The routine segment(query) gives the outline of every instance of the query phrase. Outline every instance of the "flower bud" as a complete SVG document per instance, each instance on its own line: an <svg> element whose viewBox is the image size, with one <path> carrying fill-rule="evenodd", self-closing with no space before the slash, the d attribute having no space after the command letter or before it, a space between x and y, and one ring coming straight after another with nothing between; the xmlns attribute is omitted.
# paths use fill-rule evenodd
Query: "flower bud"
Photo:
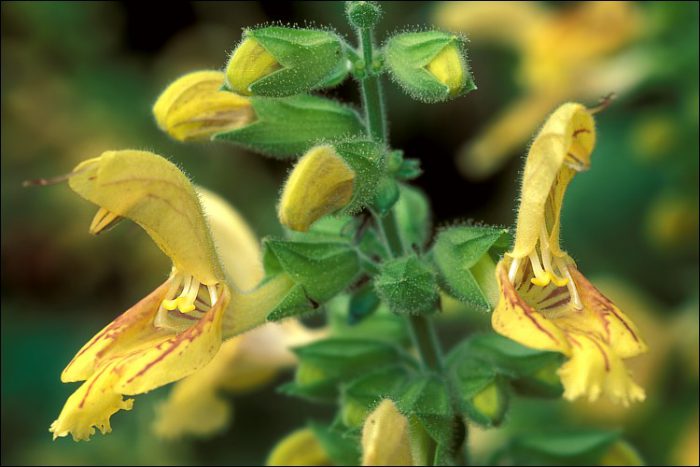
<svg viewBox="0 0 700 467"><path fill-rule="evenodd" d="M256 119L249 99L231 92L221 91L224 80L223 72L205 70L188 73L171 83L159 97L153 107L153 112L159 127L175 139L180 141L205 140L217 133L231 130L245 126Z"/></svg>
<svg viewBox="0 0 700 467"><path fill-rule="evenodd" d="M346 15L350 23L357 28L370 28L376 25L380 20L382 13L381 7L377 2L371 1L348 1L346 4Z"/></svg>
<svg viewBox="0 0 700 467"><path fill-rule="evenodd" d="M456 96L461 90L464 85L465 79L465 68L461 54L459 49L455 43L450 43L439 52L428 64L426 68L434 77L448 88L450 97Z"/></svg>
<svg viewBox="0 0 700 467"><path fill-rule="evenodd" d="M284 188L278 210L278 216L281 223L291 229L298 231L307 231L312 223L324 216L340 209L347 205L352 199L355 173L342 158L336 152L332 146L318 146L307 152L299 161L293 170Z"/></svg>
<svg viewBox="0 0 700 467"><path fill-rule="evenodd" d="M473 421L485 426L498 426L502 421L506 411L508 403L508 398L506 393L497 380L493 381L471 398L467 403L468 413Z"/></svg>
<svg viewBox="0 0 700 467"><path fill-rule="evenodd" d="M392 37L385 47L387 64L394 78L404 89L407 93L417 100L429 103L444 101L466 93L476 88L473 82L466 59L463 41L460 37L439 31L428 31L424 32L399 34Z"/></svg>
<svg viewBox="0 0 700 467"><path fill-rule="evenodd" d="M226 78L228 87L234 91L244 95L251 95L250 85L259 80L280 69L281 66L274 57L268 52L253 38L246 38L235 50L228 63L226 70Z"/></svg>
<svg viewBox="0 0 700 467"><path fill-rule="evenodd" d="M245 30L243 40L233 53L226 68L226 86L239 94L281 97L304 93L314 88L326 86L331 78L342 71L343 54L340 40L336 34L324 30L289 28L275 26Z"/></svg>
<svg viewBox="0 0 700 467"><path fill-rule="evenodd" d="M362 432L362 448L363 452L362 465L393 465L397 466L414 465L411 449L411 439L409 423L406 417L400 413L393 401L385 398L366 419Z"/></svg>

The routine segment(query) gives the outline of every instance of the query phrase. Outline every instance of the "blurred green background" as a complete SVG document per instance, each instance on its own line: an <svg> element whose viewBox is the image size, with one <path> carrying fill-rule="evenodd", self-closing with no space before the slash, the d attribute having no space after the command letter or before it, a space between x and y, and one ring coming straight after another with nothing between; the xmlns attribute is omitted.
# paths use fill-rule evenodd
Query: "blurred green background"
<svg viewBox="0 0 700 467"><path fill-rule="evenodd" d="M76 385L60 383L59 373L72 356L96 331L159 284L169 272L168 261L136 225L125 224L95 239L86 232L95 208L62 185L22 189L22 180L65 174L81 161L111 149L148 149L174 159L196 182L222 194L244 214L259 236L281 233L274 206L290 164L272 160L223 144L178 144L157 130L149 109L160 91L179 75L192 69L222 68L243 27L268 22L328 24L351 39L340 2L257 2L172 4L156 11L135 2L69 3L2 2L2 312L2 464L260 464L277 440L312 417L329 420L334 408L313 406L274 392L274 384L259 393L232 397L236 412L230 429L208 440L159 441L151 431L155 403L167 395L168 387L138 398L134 410L113 416L113 433L79 445L66 438L53 442L47 429ZM598 140L590 171L577 177L569 190L563 212L563 243L585 273L637 323L652 349L630 365L647 392L647 401L628 410L597 404L515 400L505 428L474 434L472 443L478 456L502 444L510 433L534 432L551 425L619 428L651 465L698 461L698 3L644 2L624 6L635 16L634 31L611 47L576 61L593 83L564 85L554 100L581 99L591 107L608 90L619 94L612 106L597 116ZM556 63L558 40L536 53L506 34L523 27L502 10L477 10L478 5L445 5L420 2L388 2L377 37L382 41L393 31L438 23L470 37L470 62L479 90L447 104L427 105L413 101L386 79L392 145L421 160L426 174L415 182L431 197L437 227L469 219L504 225L514 224L520 172L529 136L504 153L503 162L490 175L473 176L461 161L465 150L521 98L553 89L522 78L522 67L529 57L553 58L556 71L567 64ZM488 318L448 304L442 328L447 343L488 326ZM572 20L582 24L588 17L576 14L576 2L533 3L534 14L555 30ZM325 95L358 103L355 85L350 81ZM591 38L609 35L611 26L590 25ZM534 135L537 125L523 120L525 134Z"/></svg>

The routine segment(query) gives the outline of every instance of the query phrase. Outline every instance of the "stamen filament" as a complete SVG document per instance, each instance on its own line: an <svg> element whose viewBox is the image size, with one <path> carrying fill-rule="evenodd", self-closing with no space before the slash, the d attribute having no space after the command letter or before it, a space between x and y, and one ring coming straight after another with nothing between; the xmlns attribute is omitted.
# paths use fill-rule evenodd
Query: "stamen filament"
<svg viewBox="0 0 700 467"><path fill-rule="evenodd" d="M558 287L562 287L567 284L568 279L559 276L554 273L554 269L551 263L551 255L547 232L545 226L543 225L540 232L540 249L544 268L549 277Z"/></svg>
<svg viewBox="0 0 700 467"><path fill-rule="evenodd" d="M216 285L212 286L208 285L207 288L209 292L211 305L213 307L216 303L218 300L218 293L216 287Z"/></svg>
<svg viewBox="0 0 700 467"><path fill-rule="evenodd" d="M544 287L548 285L550 281L550 275L545 272L541 266L540 259L538 255L536 250L530 253L529 257L533 270L535 277L531 278L531 282L537 286Z"/></svg>
<svg viewBox="0 0 700 467"><path fill-rule="evenodd" d="M517 272L521 262L521 258L514 258L510 266L508 276L509 280L511 284L515 285L515 280Z"/></svg>
<svg viewBox="0 0 700 467"><path fill-rule="evenodd" d="M568 280L566 284L570 295L573 306L576 310L582 310L583 306L578 292L571 275L567 266L561 258L556 258L556 262L558 269L566 275Z"/></svg>

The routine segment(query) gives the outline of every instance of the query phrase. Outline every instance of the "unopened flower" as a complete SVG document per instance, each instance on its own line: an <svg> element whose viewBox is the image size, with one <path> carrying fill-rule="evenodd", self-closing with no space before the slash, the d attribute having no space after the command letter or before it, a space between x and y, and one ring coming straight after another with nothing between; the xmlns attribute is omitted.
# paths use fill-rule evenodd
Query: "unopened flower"
<svg viewBox="0 0 700 467"><path fill-rule="evenodd" d="M278 208L278 216L281 223L291 229L299 231L307 231L315 221L346 206L352 200L355 177L355 173L342 157L337 154L333 146L324 145L312 148L297 163L286 182Z"/></svg>
<svg viewBox="0 0 700 467"><path fill-rule="evenodd" d="M222 340L250 329L264 322L268 311L285 295L292 281L282 275L247 293L243 293L232 288L221 265L195 190L185 175L173 164L158 155L143 151L124 150L106 152L77 166L69 178L69 187L85 198L101 207L90 230L96 233L119 218L130 219L142 227L174 263L170 277L159 287L108 325L85 345L63 371L61 378L63 382L85 381L67 401L58 418L51 426L54 438L71 434L75 440L88 439L98 427L103 433L111 431L109 419L116 411L132 409L133 399L124 400L124 396L143 393L187 376L207 364L219 350Z"/></svg>
<svg viewBox="0 0 700 467"><path fill-rule="evenodd" d="M182 141L199 140L207 140L214 134L239 128L250 123L256 118L249 99L235 93L221 90L224 83L224 73L219 71L205 70L189 73L177 79L166 88L154 104L153 111L158 126L176 140Z"/></svg>
<svg viewBox="0 0 700 467"><path fill-rule="evenodd" d="M274 447L267 460L266 465L271 466L318 466L331 465L332 461L321 444L313 429L309 428L303 428L292 433L283 439Z"/></svg>
<svg viewBox="0 0 700 467"><path fill-rule="evenodd" d="M492 325L497 332L529 347L560 352L570 358L558 371L565 389L564 397L570 400L586 395L591 402L604 394L614 401L626 405L631 401L644 400L644 390L632 381L622 360L646 352L646 347L632 321L604 296L579 272L570 256L559 247L560 213L566 188L576 173L590 167L590 156L595 143L594 121L590 111L580 104L568 103L558 108L549 118L531 146L525 167L514 248L497 265L496 273L500 290L500 298L492 317Z"/></svg>
<svg viewBox="0 0 700 467"><path fill-rule="evenodd" d="M376 409L367 416L362 431L362 448L363 452L362 461L362 466L409 466L414 465L411 448L410 427L408 419L400 413L394 402L388 399L384 399L379 404Z"/></svg>

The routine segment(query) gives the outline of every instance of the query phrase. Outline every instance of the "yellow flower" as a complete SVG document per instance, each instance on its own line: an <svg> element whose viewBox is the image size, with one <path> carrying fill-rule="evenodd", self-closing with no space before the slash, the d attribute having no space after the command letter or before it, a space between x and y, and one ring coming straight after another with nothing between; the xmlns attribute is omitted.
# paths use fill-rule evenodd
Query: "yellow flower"
<svg viewBox="0 0 700 467"><path fill-rule="evenodd" d="M459 152L459 165L464 174L474 178L485 178L500 168L509 156L525 143L537 126L556 103L571 99L592 99L612 92L621 94L638 82L652 69L651 56L622 50L644 30L641 16L633 2L581 2L573 6L565 6L554 12L537 4L521 2L443 2L436 12L436 23L468 34L473 43L495 40L515 48L520 57L518 77L524 91L523 95L496 117L479 137L465 145Z"/></svg>
<svg viewBox="0 0 700 467"><path fill-rule="evenodd" d="M446 46L435 56L431 62L426 65L426 69L439 81L448 87L450 96L455 96L464 88L468 71L465 64L465 60L457 44L453 42Z"/></svg>
<svg viewBox="0 0 700 467"><path fill-rule="evenodd" d="M338 155L333 147L328 145L322 145L310 149L297 163L285 184L278 209L278 216L281 223L291 229L298 231L307 231L316 220L347 205L352 199L355 177L355 173L349 165Z"/></svg>
<svg viewBox="0 0 700 467"><path fill-rule="evenodd" d="M222 391L244 392L270 382L280 370L294 365L297 359L288 349L293 346L302 345L320 337L326 333L326 329L308 330L296 318L279 323L267 323L255 329L224 342L216 356L205 367L177 383L173 388L166 402L159 407L154 427L157 434L165 438L175 438L190 434L200 436L209 435L225 427L230 417L230 408L228 403L217 394ZM236 289L247 290L254 288L264 277L259 242L243 218L222 198L202 188L197 188L203 208L209 219L212 234L223 264L231 283Z"/></svg>
<svg viewBox="0 0 700 467"><path fill-rule="evenodd" d="M623 360L647 351L633 323L577 270L575 263L559 246L560 212L566 187L577 172L588 168L595 140L594 122L590 111L580 104L568 103L558 108L549 118L531 146L525 167L514 248L497 265L496 273L501 295L492 316L492 325L497 332L529 347L560 352L570 359L558 371L565 389L564 397L570 400L586 395L591 402L604 394L614 401L626 405L631 401L644 400L644 391L631 380Z"/></svg>
<svg viewBox="0 0 700 467"><path fill-rule="evenodd" d="M296 431L287 436L275 446L267 460L266 465L271 466L323 466L332 465L332 461L324 449L313 430L310 428L304 428Z"/></svg>
<svg viewBox="0 0 700 467"><path fill-rule="evenodd" d="M394 402L384 398L373 412L368 415L362 430L362 447L363 453L362 466L409 466L414 465L411 447L410 425L408 419L399 412Z"/></svg>
<svg viewBox="0 0 700 467"><path fill-rule="evenodd" d="M249 99L234 93L220 90L224 83L224 73L219 71L205 70L188 73L172 82L159 97L153 107L153 113L159 127L175 139L181 141L206 140L217 133L238 128L247 125L256 118Z"/></svg>
<svg viewBox="0 0 700 467"><path fill-rule="evenodd" d="M91 225L91 232L98 233L120 218L130 219L142 227L174 263L170 277L159 287L104 328L83 347L63 371L61 378L64 382L85 381L68 400L58 418L51 426L54 438L71 434L75 440L88 439L98 427L103 433L111 431L109 418L119 410L131 410L133 399L124 400L123 396L143 393L187 376L207 364L219 350L222 340L250 329L264 322L267 312L280 301L291 285L291 280L282 276L244 294L230 286L220 262L196 193L190 182L175 165L154 153L127 150L106 152L77 166L69 178L69 186L83 197L101 207Z"/></svg>

